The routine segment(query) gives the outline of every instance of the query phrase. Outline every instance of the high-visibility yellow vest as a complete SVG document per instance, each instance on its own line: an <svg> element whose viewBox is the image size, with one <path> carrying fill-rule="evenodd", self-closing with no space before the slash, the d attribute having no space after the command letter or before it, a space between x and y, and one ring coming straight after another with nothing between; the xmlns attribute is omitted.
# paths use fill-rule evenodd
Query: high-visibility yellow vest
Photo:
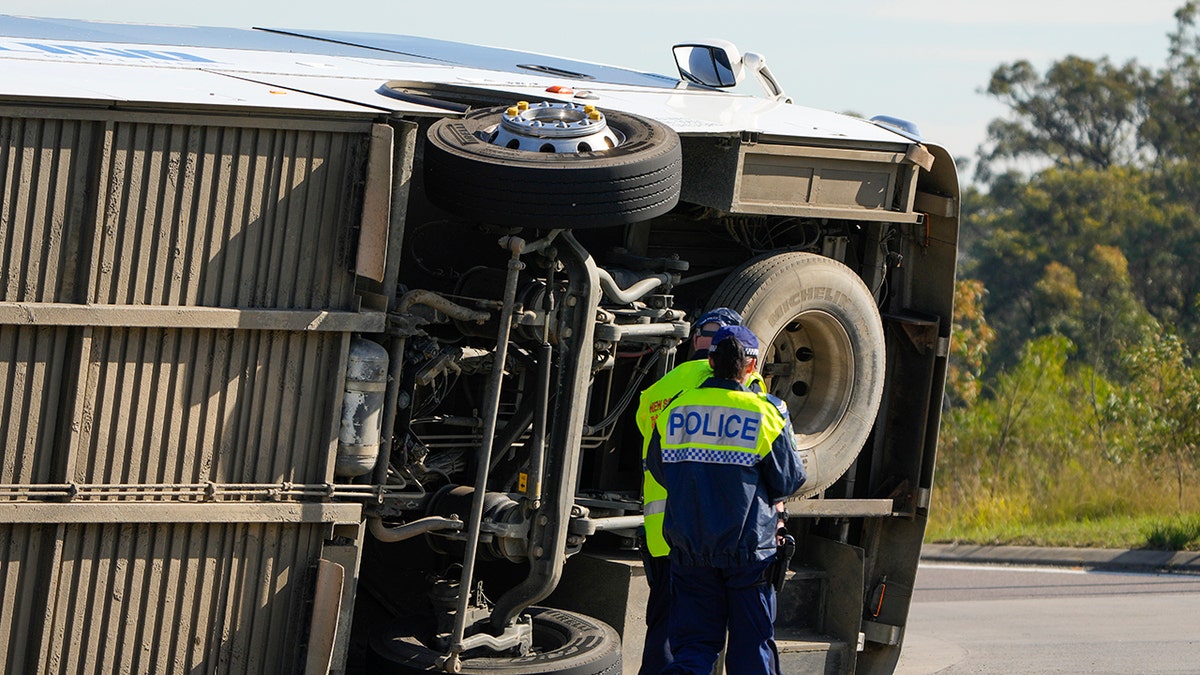
<svg viewBox="0 0 1200 675"><path fill-rule="evenodd" d="M655 422L665 463L670 463L673 454L681 461L709 461L713 463L752 466L772 452L772 444L784 431L785 420L776 406L764 396L752 392L713 387L692 389L675 398Z"/></svg>
<svg viewBox="0 0 1200 675"><path fill-rule="evenodd" d="M714 374L707 359L696 359L679 364L660 379L642 391L635 415L636 424L643 437L642 456L644 473L643 480L643 508L646 545L652 557L668 556L670 550L662 532L667 493L665 488L655 480L644 467L652 432L659 414L682 392L696 388ZM750 375L747 387L765 392L765 383L761 375L756 371Z"/></svg>

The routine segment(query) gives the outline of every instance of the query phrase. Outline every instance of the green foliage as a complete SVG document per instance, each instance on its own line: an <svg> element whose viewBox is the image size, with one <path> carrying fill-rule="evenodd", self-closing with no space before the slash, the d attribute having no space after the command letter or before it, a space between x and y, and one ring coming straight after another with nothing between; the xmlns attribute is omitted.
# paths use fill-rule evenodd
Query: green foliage
<svg viewBox="0 0 1200 675"><path fill-rule="evenodd" d="M1200 547L1200 516L1187 517L1181 516L1175 518L1151 521L1145 529L1145 538L1147 547L1162 550L1193 550Z"/></svg>
<svg viewBox="0 0 1200 675"><path fill-rule="evenodd" d="M1166 471L1156 445L1175 448L1162 438L1148 440L1146 434L1160 434L1158 427L1148 430L1146 416L1161 421L1160 413L1146 413L1145 404L1161 400L1143 393L1156 379L1186 399L1185 389L1200 397L1200 386L1190 386L1198 372L1187 367L1185 355L1177 350L1178 340L1165 339L1133 350L1128 361L1140 373L1129 384L1117 386L1091 368L1072 359L1075 346L1063 336L1049 336L1030 341L1017 363L988 379L984 393L973 404L954 407L946 413L942 427L935 495L927 541L1123 547L1162 547L1167 540L1176 547L1200 548L1200 538L1188 535L1188 526L1164 526L1163 514L1200 508L1200 487L1193 479L1180 482L1176 470ZM1149 359L1162 365L1148 368Z"/></svg>
<svg viewBox="0 0 1200 675"><path fill-rule="evenodd" d="M1150 74L1133 62L1117 67L1104 58L1095 61L1069 56L1051 66L1044 77L1038 74L1029 62L1024 60L997 67L986 91L1011 109L1016 120L995 120L988 127L988 140L992 147L981 156L981 166L985 173L997 160L1027 157L1047 158L1060 167L1105 169L1129 161L1137 155L1137 130L1141 122L1139 102Z"/></svg>
<svg viewBox="0 0 1200 675"><path fill-rule="evenodd" d="M1115 66L1105 57L1094 61L1070 55L1052 64L1043 76L1026 59L998 66L985 91L1009 108L1012 116L991 122L984 148L980 149L979 180L990 181L997 172L996 167L1008 160L1031 158L1061 168L1103 170L1113 166L1160 167L1181 161L1189 162L1200 142L1200 33L1197 28L1200 6L1191 0L1176 10L1176 28L1168 37L1168 59L1163 68L1154 69L1132 61Z"/></svg>
<svg viewBox="0 0 1200 675"><path fill-rule="evenodd" d="M1080 348L1079 358L1106 372L1111 371L1125 344L1156 328L1155 316L1195 322L1194 311L1184 306L1195 293L1183 289L1196 287L1200 280L1183 256L1183 247L1162 249L1163 241L1200 239L1200 222L1185 223L1153 191L1147 173L1121 166L1105 170L1046 170L1023 182L1009 177L966 226L974 232L964 267L967 274L982 281L988 291L984 311L997 331L992 354L1001 367L1014 362L1026 340L1059 332L1070 337ZM1167 237L1161 233L1173 219L1180 230ZM1181 290L1165 294L1163 286Z"/></svg>
<svg viewBox="0 0 1200 675"><path fill-rule="evenodd" d="M1200 2L1188 1L1177 12L1166 63L1160 68L1067 56L1040 75L1027 60L997 67L986 91L1008 107L1010 116L992 123L979 163L986 189L967 188L963 205L963 281L957 289L947 396L930 530L931 540L1200 548L1200 518L1185 516L1200 506L1200 371L1192 355L1200 352L1200 267L1193 260L1200 247L1200 164L1194 160L1200 140ZM1043 168L1030 175L1000 169L1017 158Z"/></svg>
<svg viewBox="0 0 1200 675"><path fill-rule="evenodd" d="M965 501L973 494L984 514L997 510L1008 511L1005 499L1013 485L1033 489L1048 486L1075 457L1082 439L1096 439L1099 426L1092 414L1080 415L1079 411L1092 411L1092 389L1107 393L1108 383L1088 382L1067 369L1067 358L1074 348L1068 340L1059 335L1032 341L1018 364L997 376L985 395L968 407L955 408L948 411L941 435L942 451L939 456L939 485Z"/></svg>
<svg viewBox="0 0 1200 675"><path fill-rule="evenodd" d="M991 124L988 143L980 151L981 178L989 189L968 191L964 243L967 273L983 282L989 294L985 310L998 333L991 354L1003 366L1013 363L1026 340L1053 333L1068 335L1079 347L1079 358L1110 374L1121 351L1161 325L1170 326L1194 347L1200 346L1200 268L1191 259L1200 247L1200 166L1193 159L1200 140L1200 4L1189 0L1176 13L1176 29L1168 36L1169 58L1160 68L1067 56L1040 74L1025 60L996 68L986 91L1009 108L1010 115ZM1007 160L1026 159L1046 168L1030 176L1000 171Z"/></svg>
<svg viewBox="0 0 1200 675"><path fill-rule="evenodd" d="M1189 350L1176 335L1151 336L1127 354L1124 363L1129 383L1125 391L1111 397L1109 405L1113 418L1123 421L1129 432L1123 440L1130 454L1137 453L1145 462L1166 461L1173 471L1177 485L1179 511L1183 510L1184 484L1200 463L1200 371L1195 367Z"/></svg>
<svg viewBox="0 0 1200 675"><path fill-rule="evenodd" d="M947 378L947 394L953 404L972 404L978 397L981 390L981 377L986 356L995 336L983 313L982 304L985 292L982 282L970 279L957 280L955 291L951 354Z"/></svg>
<svg viewBox="0 0 1200 675"><path fill-rule="evenodd" d="M1159 71L1147 81L1142 97L1145 115L1139 129L1139 136L1146 147L1153 149L1155 160L1162 163L1190 159L1200 141L1200 37L1196 30L1198 8L1196 2L1188 1L1176 13L1176 29L1169 37L1169 55L1166 68Z"/></svg>

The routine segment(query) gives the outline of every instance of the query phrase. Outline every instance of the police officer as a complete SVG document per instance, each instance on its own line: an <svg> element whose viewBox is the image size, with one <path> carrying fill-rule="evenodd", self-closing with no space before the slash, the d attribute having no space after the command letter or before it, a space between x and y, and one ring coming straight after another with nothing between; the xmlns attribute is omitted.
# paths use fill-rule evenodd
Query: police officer
<svg viewBox="0 0 1200 675"><path fill-rule="evenodd" d="M729 326L742 325L743 319L741 315L733 309L725 307L719 307L704 314L697 320L692 338L693 354L690 358L707 360L708 351L716 331L722 327Z"/></svg>
<svg viewBox="0 0 1200 675"><path fill-rule="evenodd" d="M778 673L778 657L773 637L776 600L770 572L776 554L777 504L799 489L806 478L791 432L790 420L782 400L752 392L745 386L757 364L758 341L751 331L738 325L718 329L708 358L714 374L697 388L679 394L655 420L647 460L649 471L669 492L662 529L670 547L671 599L668 635L673 661L662 673L710 674L728 633L726 668L729 674Z"/></svg>
<svg viewBox="0 0 1200 675"><path fill-rule="evenodd" d="M671 655L667 640L670 587L669 548L662 534L663 517L666 501L666 490L645 470L643 485L643 506L645 537L643 559L649 590L646 613L647 626L640 675L658 674L670 661ZM642 458L644 464L655 419L673 398L686 390L695 388L713 375L707 356L712 339L720 328L742 324L742 317L735 310L722 307L706 312L695 324L692 338L693 358L677 366L641 393L635 419L643 438ZM751 376L750 389L765 392L765 382L756 370Z"/></svg>

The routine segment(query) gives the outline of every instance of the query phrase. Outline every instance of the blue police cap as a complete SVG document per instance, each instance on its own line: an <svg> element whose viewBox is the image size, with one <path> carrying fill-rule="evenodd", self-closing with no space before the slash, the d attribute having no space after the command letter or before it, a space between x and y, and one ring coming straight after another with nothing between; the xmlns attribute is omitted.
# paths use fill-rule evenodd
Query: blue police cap
<svg viewBox="0 0 1200 675"><path fill-rule="evenodd" d="M709 324L716 324L720 327L731 326L741 326L743 319L739 313L731 309L724 307L711 310L699 318L695 325L698 330ZM707 335L702 330L701 335Z"/></svg>
<svg viewBox="0 0 1200 675"><path fill-rule="evenodd" d="M735 339L741 345L748 356L758 357L759 342L757 338L751 330L745 327L738 325L724 326L717 330L713 337L712 344L714 348L726 339L731 338Z"/></svg>

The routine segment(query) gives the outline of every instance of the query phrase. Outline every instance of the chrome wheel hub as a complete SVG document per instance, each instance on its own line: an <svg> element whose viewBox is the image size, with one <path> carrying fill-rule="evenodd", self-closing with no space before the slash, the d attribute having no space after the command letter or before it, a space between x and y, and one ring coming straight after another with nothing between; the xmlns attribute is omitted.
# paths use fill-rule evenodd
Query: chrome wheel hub
<svg viewBox="0 0 1200 675"><path fill-rule="evenodd" d="M533 104L521 101L506 110L489 142L512 149L536 152L559 153L575 153L607 150L620 144L624 139L609 126L602 112L590 105L544 102Z"/></svg>

